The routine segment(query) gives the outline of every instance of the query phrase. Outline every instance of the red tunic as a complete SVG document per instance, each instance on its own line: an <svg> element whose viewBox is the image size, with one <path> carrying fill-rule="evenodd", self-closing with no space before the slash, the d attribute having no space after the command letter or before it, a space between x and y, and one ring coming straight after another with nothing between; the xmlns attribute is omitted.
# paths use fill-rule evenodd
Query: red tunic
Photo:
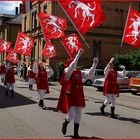
<svg viewBox="0 0 140 140"><path fill-rule="evenodd" d="M39 70L37 78L37 89L40 90L46 90L46 93L49 93L48 78L47 73L45 70Z"/></svg>
<svg viewBox="0 0 140 140"><path fill-rule="evenodd" d="M28 78L36 79L35 78L35 73L31 70L29 70L28 73Z"/></svg>
<svg viewBox="0 0 140 140"><path fill-rule="evenodd" d="M107 96L106 95L106 93L111 94L119 94L119 91L117 81L117 71L116 71L112 69L110 69L106 78L105 79L104 88L103 95Z"/></svg>
<svg viewBox="0 0 140 140"><path fill-rule="evenodd" d="M11 83L9 84L15 83L14 70L14 69L15 68L11 67L7 70L5 80L6 83Z"/></svg>
<svg viewBox="0 0 140 140"><path fill-rule="evenodd" d="M72 74L69 80L69 81L62 80L64 81L60 83L62 83L62 87L58 103L57 108L59 110L63 112L63 113L67 113L69 107L74 106L81 107L85 107L85 101L83 89L82 79L81 75L81 71L79 70L75 70ZM64 80L64 73L62 77ZM68 91L68 95L67 93Z"/></svg>
<svg viewBox="0 0 140 140"><path fill-rule="evenodd" d="M0 68L0 74L5 74L6 73L6 69L5 65L1 65Z"/></svg>

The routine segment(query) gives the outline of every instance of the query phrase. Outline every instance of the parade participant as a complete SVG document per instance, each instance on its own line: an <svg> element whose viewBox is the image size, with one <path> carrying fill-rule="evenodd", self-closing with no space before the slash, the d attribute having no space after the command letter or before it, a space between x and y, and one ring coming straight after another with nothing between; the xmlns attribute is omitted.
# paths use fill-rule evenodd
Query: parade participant
<svg viewBox="0 0 140 140"><path fill-rule="evenodd" d="M45 93L49 93L48 78L47 73L42 63L40 63L37 68L35 63L33 67L33 72L37 74L36 80L37 86L38 91L40 99L39 102L39 106L43 108L41 109L46 109L46 106L44 104L44 99Z"/></svg>
<svg viewBox="0 0 140 140"><path fill-rule="evenodd" d="M4 82L5 81L5 77L6 69L4 62L3 62L0 67L0 72L1 78L1 82Z"/></svg>
<svg viewBox="0 0 140 140"><path fill-rule="evenodd" d="M121 76L125 77L126 73L125 68L124 66L123 69L122 73L118 72L117 73L118 68L115 64L114 62L114 58L112 58L105 68L104 71L105 77L105 81L104 86L103 95L106 96L106 99L102 106L101 105L100 110L103 116L104 115L105 115L104 109L107 105L111 103L111 118L117 118L114 113L115 112L116 98L117 97L119 97L119 90L117 82L117 77L123 77Z"/></svg>
<svg viewBox="0 0 140 140"><path fill-rule="evenodd" d="M60 95L59 100L57 106L57 110L59 110L63 112L64 113L68 113L66 118L62 125L62 132L65 136L67 130L67 126L72 119L74 119L74 138L78 138L80 137L78 133L81 117L82 110L85 106L85 101L83 89L82 78L88 77L92 77L94 75L96 66L97 66L98 60L95 58L93 61L92 67L91 67L89 71L82 71L77 68L76 68L78 61L80 57L83 52L83 48L78 51L78 53L74 59L72 58L68 59L65 64L65 68L61 78L61 84L62 86Z"/></svg>
<svg viewBox="0 0 140 140"><path fill-rule="evenodd" d="M14 66L12 65L15 65L11 62L10 61L8 66L7 64L6 71L5 81L7 89L6 90L6 96L8 96L9 90L11 87L11 96L14 97L14 89L15 81L14 70Z"/></svg>
<svg viewBox="0 0 140 140"><path fill-rule="evenodd" d="M35 78L35 73L33 71L33 66L34 62L31 62L31 63L27 70L28 71L28 75L29 89L32 90L33 88L33 86Z"/></svg>

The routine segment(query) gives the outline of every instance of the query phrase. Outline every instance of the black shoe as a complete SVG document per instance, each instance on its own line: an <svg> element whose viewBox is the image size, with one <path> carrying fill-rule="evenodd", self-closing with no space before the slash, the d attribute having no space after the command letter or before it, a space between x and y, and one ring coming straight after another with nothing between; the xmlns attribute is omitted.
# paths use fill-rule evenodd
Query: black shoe
<svg viewBox="0 0 140 140"><path fill-rule="evenodd" d="M42 107L43 110L47 110L47 108L44 104Z"/></svg>
<svg viewBox="0 0 140 140"><path fill-rule="evenodd" d="M117 119L117 117L114 113L115 111L115 107L111 107L111 118Z"/></svg>
<svg viewBox="0 0 140 140"><path fill-rule="evenodd" d="M11 90L11 96L14 97L15 97L14 94L14 90Z"/></svg>
<svg viewBox="0 0 140 140"><path fill-rule="evenodd" d="M8 95L8 90L6 88L6 92L5 93L7 97Z"/></svg>
<svg viewBox="0 0 140 140"><path fill-rule="evenodd" d="M78 133L79 129L79 124L78 123L74 123L74 134L73 138L77 139L81 138L80 137Z"/></svg>
<svg viewBox="0 0 140 140"><path fill-rule="evenodd" d="M105 116L104 108L107 107L103 104L100 108L101 114Z"/></svg>
<svg viewBox="0 0 140 140"><path fill-rule="evenodd" d="M62 131L63 135L65 135L67 131L67 126L69 123L69 121L67 121L66 118L62 125Z"/></svg>
<svg viewBox="0 0 140 140"><path fill-rule="evenodd" d="M43 100L40 100L38 105L41 107L43 106Z"/></svg>

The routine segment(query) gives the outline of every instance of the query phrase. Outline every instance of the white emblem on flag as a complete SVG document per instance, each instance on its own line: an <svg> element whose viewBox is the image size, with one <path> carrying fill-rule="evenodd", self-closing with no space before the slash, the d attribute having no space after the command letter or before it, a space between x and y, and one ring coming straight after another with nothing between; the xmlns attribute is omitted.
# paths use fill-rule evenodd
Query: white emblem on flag
<svg viewBox="0 0 140 140"><path fill-rule="evenodd" d="M78 51L76 50L78 50L78 45L77 47L78 42L77 37L71 36L67 38L68 39L65 39L69 41L65 44L69 46L67 47L73 51L74 50Z"/></svg>
<svg viewBox="0 0 140 140"><path fill-rule="evenodd" d="M134 39L135 40L131 43L134 44L140 37L140 33L139 29L140 25L140 17L135 14L134 13L135 17L138 17L135 19L133 18L129 19L133 21L131 25L130 24L129 28L133 27L135 29L129 34L125 36L127 37L131 37L131 35Z"/></svg>
<svg viewBox="0 0 140 140"><path fill-rule="evenodd" d="M94 24L95 20L95 18L93 17L95 17L93 13L90 12L93 11L96 9L96 4L94 0L94 7L92 8L90 8L90 4L88 2L88 6L82 2L81 2L77 0L73 1L72 0L68 6L70 8L74 6L75 5L76 5L75 10L75 15L74 16L76 19L79 13L80 9L82 10L83 22L81 27L82 27L86 19L86 17L88 21L91 17L92 21L90 24L90 27Z"/></svg>

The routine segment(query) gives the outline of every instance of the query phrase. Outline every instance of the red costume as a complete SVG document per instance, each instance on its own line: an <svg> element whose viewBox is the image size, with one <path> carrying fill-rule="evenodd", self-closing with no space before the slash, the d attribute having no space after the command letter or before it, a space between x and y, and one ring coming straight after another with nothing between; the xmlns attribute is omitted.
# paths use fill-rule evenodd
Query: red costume
<svg viewBox="0 0 140 140"><path fill-rule="evenodd" d="M103 95L107 96L106 95L106 93L109 94L119 94L119 91L117 83L117 71L116 71L112 69L110 69L106 78L105 77L104 90Z"/></svg>
<svg viewBox="0 0 140 140"><path fill-rule="evenodd" d="M46 93L49 93L48 78L47 73L45 70L44 68L44 70L40 70L38 71L37 82L37 89L40 90L46 90Z"/></svg>
<svg viewBox="0 0 140 140"><path fill-rule="evenodd" d="M14 70L14 69L15 68L11 67L7 70L5 80L6 83L11 83L9 84L15 83Z"/></svg>
<svg viewBox="0 0 140 140"><path fill-rule="evenodd" d="M36 75L32 70L32 66L30 66L31 70L28 71L28 78L30 78L35 79L35 75Z"/></svg>
<svg viewBox="0 0 140 140"><path fill-rule="evenodd" d="M5 74L6 73L6 69L5 65L2 64L0 67L0 74Z"/></svg>
<svg viewBox="0 0 140 140"><path fill-rule="evenodd" d="M57 109L63 112L63 113L67 113L69 107L74 106L81 107L85 107L85 101L83 89L82 79L81 75L81 71L79 70L74 70L72 74L69 80L70 81L66 81L64 76L66 75L64 73L62 76L61 83L62 87L60 95L59 100L57 107Z"/></svg>

